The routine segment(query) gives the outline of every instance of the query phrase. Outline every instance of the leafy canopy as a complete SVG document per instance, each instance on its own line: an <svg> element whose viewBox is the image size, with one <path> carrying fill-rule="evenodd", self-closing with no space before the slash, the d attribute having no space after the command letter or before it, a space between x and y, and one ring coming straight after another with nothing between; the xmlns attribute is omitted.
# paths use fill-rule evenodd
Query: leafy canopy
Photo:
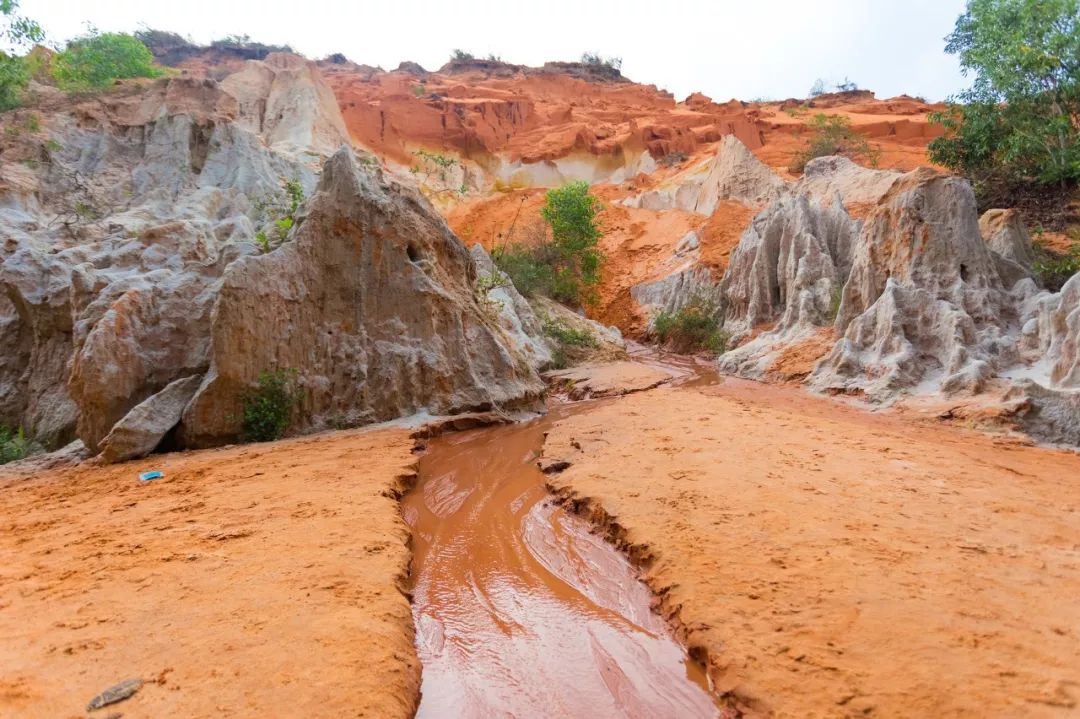
<svg viewBox="0 0 1080 719"><path fill-rule="evenodd" d="M575 181L546 192L545 204L541 211L541 215L551 228L553 244L557 255L553 298L573 304L590 304L595 301L595 287L599 284L602 255L596 247L602 234L596 224L596 217L600 209L600 202L589 190L589 184L584 181Z"/></svg>
<svg viewBox="0 0 1080 719"><path fill-rule="evenodd" d="M599 200L589 192L588 182L575 181L547 192L541 216L550 228L551 238L531 245L509 244L493 250L493 259L502 271L509 275L517 289L527 296L541 294L573 306L592 304L597 300L596 287L600 281L600 269L603 257L596 245L602 234L596 223L601 206Z"/></svg>
<svg viewBox="0 0 1080 719"><path fill-rule="evenodd" d="M92 29L88 34L72 41L53 59L53 74L62 89L75 92L101 89L113 83L117 79L158 76L163 72L154 65L154 58L149 49L135 36L124 33L100 33Z"/></svg>
<svg viewBox="0 0 1080 719"><path fill-rule="evenodd" d="M30 80L30 74L25 58L17 56L13 53L34 43L43 42L45 35L41 27L34 21L17 14L18 0L0 0L0 112L19 106L21 97Z"/></svg>
<svg viewBox="0 0 1080 719"><path fill-rule="evenodd" d="M932 118L945 127L947 133L930 144L930 159L973 177L977 184L1005 186L1027 183L1076 183L1080 178L1080 0L971 0L947 40L946 52L958 56L965 75L974 74L972 87L952 98L950 108Z"/></svg>

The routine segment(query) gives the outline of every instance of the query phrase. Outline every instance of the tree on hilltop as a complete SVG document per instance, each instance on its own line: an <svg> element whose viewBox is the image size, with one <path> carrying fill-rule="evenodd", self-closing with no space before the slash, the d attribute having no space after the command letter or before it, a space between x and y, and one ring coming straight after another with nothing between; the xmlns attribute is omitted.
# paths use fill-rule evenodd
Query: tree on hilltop
<svg viewBox="0 0 1080 719"><path fill-rule="evenodd" d="M974 75L973 86L950 99L950 108L931 117L947 131L929 145L930 159L971 177L982 192L1000 193L1018 185L1075 185L1080 179L1080 11L1077 0L968 0L966 12L959 17L954 30L947 38L946 52L958 56L964 75Z"/></svg>

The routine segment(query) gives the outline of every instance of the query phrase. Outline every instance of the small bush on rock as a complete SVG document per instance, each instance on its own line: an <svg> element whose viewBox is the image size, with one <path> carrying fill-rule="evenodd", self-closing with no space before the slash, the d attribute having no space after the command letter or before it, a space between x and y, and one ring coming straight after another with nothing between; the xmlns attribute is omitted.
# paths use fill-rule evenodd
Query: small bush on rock
<svg viewBox="0 0 1080 719"><path fill-rule="evenodd" d="M249 392L244 401L242 426L244 440L251 442L273 441L282 438L291 423L293 412L300 399L300 393L296 386L297 371L293 369L260 372L257 388Z"/></svg>
<svg viewBox="0 0 1080 719"><path fill-rule="evenodd" d="M35 453L38 449L34 442L26 438L23 428L15 430L0 425L0 465L19 460Z"/></svg>
<svg viewBox="0 0 1080 719"><path fill-rule="evenodd" d="M876 149L872 148L865 137L852 129L849 121L841 116L832 116L819 113L810 119L808 124L811 134L806 148L794 156L790 169L796 172L802 172L809 161L816 158L834 155L840 155L855 159L864 159L876 167L878 163L879 153Z"/></svg>
<svg viewBox="0 0 1080 719"><path fill-rule="evenodd" d="M1080 271L1080 243L1074 243L1068 252L1064 254L1055 254L1036 244L1036 253L1037 257L1032 267L1032 271L1042 286L1053 292L1058 292L1069 279Z"/></svg>
<svg viewBox="0 0 1080 719"><path fill-rule="evenodd" d="M686 353L707 352L718 355L726 351L729 337L722 329L722 313L719 305L714 299L701 295L694 295L687 304L675 311L660 310L653 319L652 332L659 342L677 352Z"/></svg>
<svg viewBox="0 0 1080 719"><path fill-rule="evenodd" d="M543 328L546 335L553 341L552 358L548 366L552 369L561 369L581 360L589 354L589 350L596 347L598 343L596 338L587 328L573 328L561 322L549 318L544 321Z"/></svg>
<svg viewBox="0 0 1080 719"><path fill-rule="evenodd" d="M256 232L255 241L264 253L283 243L296 222L296 215L305 198L305 194L302 185L296 180L284 182L285 201L270 196L256 203L256 210L270 220L272 234L268 234L264 229Z"/></svg>
<svg viewBox="0 0 1080 719"><path fill-rule="evenodd" d="M835 85L836 91L840 93L854 92L860 89L857 83L854 82L845 77L843 81Z"/></svg>

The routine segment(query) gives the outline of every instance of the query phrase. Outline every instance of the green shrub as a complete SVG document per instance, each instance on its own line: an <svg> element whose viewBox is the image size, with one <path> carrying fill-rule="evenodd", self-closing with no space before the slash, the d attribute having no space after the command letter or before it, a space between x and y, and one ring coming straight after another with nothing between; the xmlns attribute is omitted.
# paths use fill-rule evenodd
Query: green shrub
<svg viewBox="0 0 1080 719"><path fill-rule="evenodd" d="M71 41L64 50L53 58L52 71L61 89L71 92L83 92L101 89L110 85L117 79L145 77L156 77L162 74L162 70L154 65L154 59L149 49L135 36L123 33L102 33L92 30L89 34Z"/></svg>
<svg viewBox="0 0 1080 719"><path fill-rule="evenodd" d="M699 294L692 297L687 304L675 311L661 310L654 316L652 324L652 333L660 343L680 353L705 351L718 355L726 351L729 336L722 328L722 314L719 304L711 298Z"/></svg>
<svg viewBox="0 0 1080 719"><path fill-rule="evenodd" d="M548 191L541 216L551 229L551 240L532 244L510 244L495 248L491 254L496 265L510 277L518 291L527 296L543 295L572 306L592 305L596 302L603 255L596 246L602 234L595 221L601 204L589 191L588 182L576 181Z"/></svg>
<svg viewBox="0 0 1080 719"><path fill-rule="evenodd" d="M249 392L244 398L243 419L242 427L244 440L252 442L271 441L282 438L290 425L293 412L300 398L299 391L296 387L297 372L293 369L260 372L257 388Z"/></svg>
<svg viewBox="0 0 1080 719"><path fill-rule="evenodd" d="M552 358L548 365L549 369L561 369L581 361L589 355L589 350L598 346L597 338L586 328L574 328L556 320L546 318L543 324L543 329L546 335L553 340Z"/></svg>
<svg viewBox="0 0 1080 719"><path fill-rule="evenodd" d="M880 152L871 147L864 136L852 129L849 121L845 117L827 115L819 113L811 118L808 124L811 134L806 148L795 155L790 170L797 172L803 171L807 163L814 158L835 155L842 155L853 159L862 158L867 160L876 168Z"/></svg>
<svg viewBox="0 0 1080 719"><path fill-rule="evenodd" d="M1062 255L1052 253L1036 244L1037 257L1032 267L1032 271L1042 286L1055 293L1074 275L1080 271L1080 243L1074 243L1068 252Z"/></svg>
<svg viewBox="0 0 1080 719"><path fill-rule="evenodd" d="M13 51L44 40L44 30L34 21L16 14L18 7L18 0L0 0L0 45ZM0 50L0 112L21 106L23 93L31 78L30 68L26 58Z"/></svg>
<svg viewBox="0 0 1080 719"><path fill-rule="evenodd" d="M930 117L945 128L945 134L929 144L929 159L971 177L982 196L988 193L1007 198L1009 186L1066 184L1080 182L1080 51L1080 3L1076 0L970 0L947 40L946 52L958 56L964 73L976 76L971 88L951 98L949 109Z"/></svg>
<svg viewBox="0 0 1080 719"><path fill-rule="evenodd" d="M549 320L544 323L544 333L561 344L577 347L596 347L597 341L593 334L586 328L573 328L553 320Z"/></svg>
<svg viewBox="0 0 1080 719"><path fill-rule="evenodd" d="M554 265L557 260L557 255L552 244L546 243L542 245L530 246L522 244L513 244L500 246L493 249L492 258L499 269L510 277L516 289L525 297L533 297L538 295L551 296L554 283Z"/></svg>
<svg viewBox="0 0 1080 719"><path fill-rule="evenodd" d="M0 425L0 465L22 459L38 451L38 446L26 437L22 426L15 430Z"/></svg>
<svg viewBox="0 0 1080 719"><path fill-rule="evenodd" d="M292 180L284 183L284 202L279 194L277 198L269 196L256 203L256 210L270 220L272 227L272 236L267 234L265 230L258 231L255 236L255 241L264 253L269 252L273 247L284 242L296 221L296 215L305 198L305 194L302 186L298 181Z"/></svg>
<svg viewBox="0 0 1080 719"><path fill-rule="evenodd" d="M457 160L449 156L420 149L413 153L420 161L409 169L412 174L422 174L424 182L433 174L438 174L440 179L445 182L448 178L448 171L457 164Z"/></svg>
<svg viewBox="0 0 1080 719"><path fill-rule="evenodd" d="M544 206L541 210L541 215L551 228L552 240L559 261L555 267L554 298L574 304L591 304L595 299L595 287L599 284L602 255L596 247L602 235L596 223L596 217L601 207L599 200L590 193L588 183L581 181L574 181L546 193Z"/></svg>
<svg viewBox="0 0 1080 719"><path fill-rule="evenodd" d="M453 49L451 59L454 61L471 61L475 59L472 54L461 49Z"/></svg>
<svg viewBox="0 0 1080 719"><path fill-rule="evenodd" d="M14 57L0 51L0 112L19 107L22 103L23 93L29 82L30 75L23 57Z"/></svg>

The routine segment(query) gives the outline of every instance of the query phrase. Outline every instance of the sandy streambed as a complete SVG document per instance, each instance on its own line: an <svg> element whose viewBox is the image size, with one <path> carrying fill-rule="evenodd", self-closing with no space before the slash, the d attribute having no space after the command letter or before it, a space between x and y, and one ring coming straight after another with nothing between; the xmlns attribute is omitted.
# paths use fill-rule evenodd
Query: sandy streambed
<svg viewBox="0 0 1080 719"><path fill-rule="evenodd" d="M567 504L609 530L610 536L647 568L646 578L692 652L707 658L710 675L726 702L752 716L1074 717L1080 709L1080 496L1080 454L1025 446L1011 440L916 422L892 413L874 414L790 389L728 380L712 387L654 389L556 422L544 446L545 461L567 460L572 466L547 480Z"/></svg>
<svg viewBox="0 0 1080 719"><path fill-rule="evenodd" d="M121 680L136 677L149 681L132 699L93 714L104 717L117 710L125 717L410 717L418 695L420 667L415 657L409 604L402 590L408 572L408 531L400 517L396 494L405 490L416 472L411 440L404 429L346 432L267 444L153 457L128 464L44 472L33 478L0 478L0 717L82 717L90 697ZM151 468L163 470L165 478L141 485L137 473Z"/></svg>

